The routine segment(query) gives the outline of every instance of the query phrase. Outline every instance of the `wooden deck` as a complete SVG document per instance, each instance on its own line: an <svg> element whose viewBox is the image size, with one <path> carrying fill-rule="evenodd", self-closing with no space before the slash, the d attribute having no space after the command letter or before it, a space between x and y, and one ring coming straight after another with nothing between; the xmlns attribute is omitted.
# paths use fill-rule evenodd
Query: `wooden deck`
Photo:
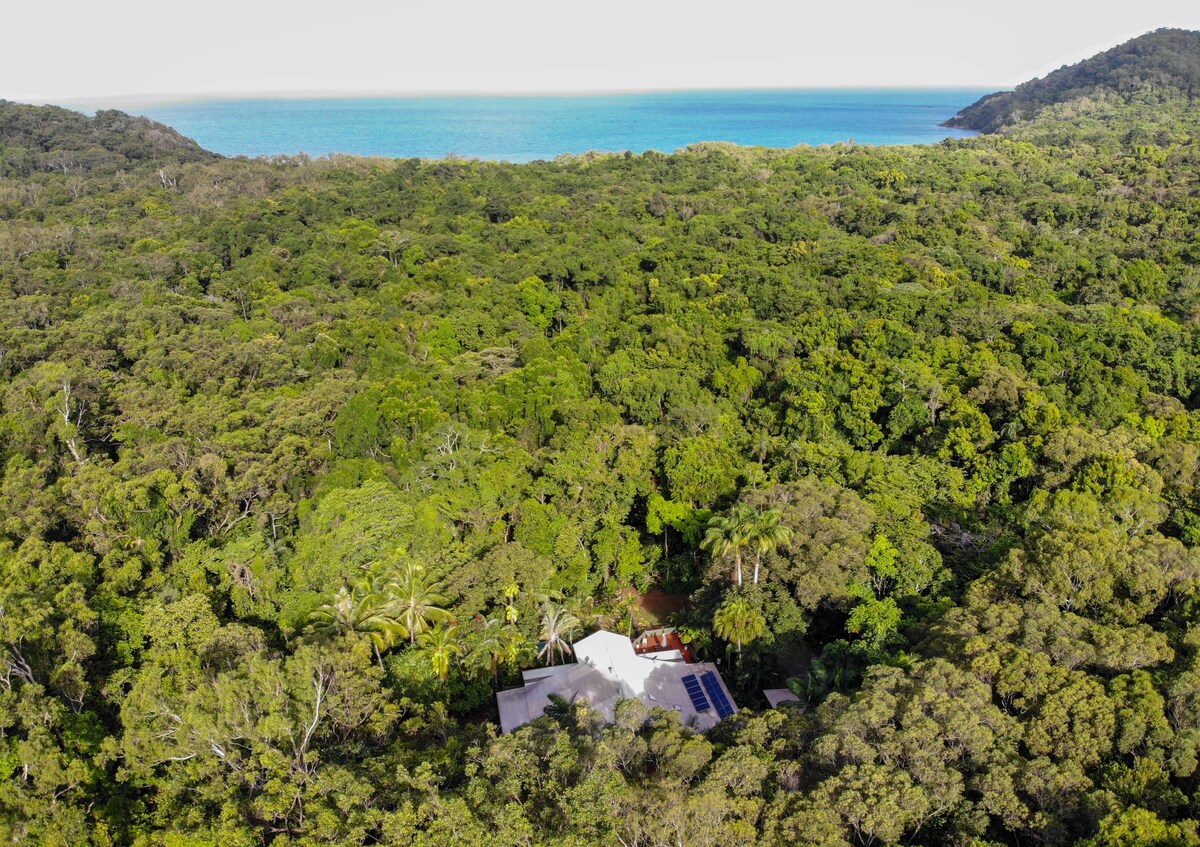
<svg viewBox="0 0 1200 847"><path fill-rule="evenodd" d="M635 652L639 655L646 655L664 651L677 650L682 654L685 662L691 663L695 660L690 648L682 642L677 632L672 631L661 635L654 635L644 640L639 637L634 644Z"/></svg>

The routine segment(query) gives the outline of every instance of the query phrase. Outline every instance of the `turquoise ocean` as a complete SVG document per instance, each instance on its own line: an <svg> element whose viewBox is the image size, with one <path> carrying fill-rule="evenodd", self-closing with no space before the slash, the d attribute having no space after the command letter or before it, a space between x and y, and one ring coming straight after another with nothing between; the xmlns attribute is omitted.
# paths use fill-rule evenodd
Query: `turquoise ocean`
<svg viewBox="0 0 1200 847"><path fill-rule="evenodd" d="M784 147L852 141L869 144L931 143L972 134L937 125L988 92L959 89L807 89L795 90L662 92L571 96L451 96L394 98L238 99L196 101L147 106L135 110L174 127L207 148L226 155L326 154L341 153L376 156L438 158L449 155L520 162L594 151L672 152L695 142L722 141L755 146Z"/></svg>

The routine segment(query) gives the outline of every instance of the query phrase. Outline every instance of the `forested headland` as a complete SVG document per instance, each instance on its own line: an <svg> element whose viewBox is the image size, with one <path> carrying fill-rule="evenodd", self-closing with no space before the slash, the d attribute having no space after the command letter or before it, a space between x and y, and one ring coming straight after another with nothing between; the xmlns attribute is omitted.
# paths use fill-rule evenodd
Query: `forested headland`
<svg viewBox="0 0 1200 847"><path fill-rule="evenodd" d="M1164 28L1141 36L1074 65L1064 66L1042 78L1027 81L1010 92L997 92L982 98L945 122L944 126L992 132L1035 118L1043 111L1058 104L1099 97L1110 97L1147 104L1184 98L1189 101L1200 95L1200 32Z"/></svg>
<svg viewBox="0 0 1200 847"><path fill-rule="evenodd" d="M775 151L706 143L674 154L577 155L523 166L463 160L221 159L148 120L0 103L0 830L10 844L164 847L375 845L1155 845L1200 844L1200 115L1189 88L1076 89L992 135L922 147L834 146ZM675 624L699 656L717 660L741 710L704 736L632 700L608 726L581 702L561 701L542 720L500 736L493 693L597 626L621 632ZM801 702L771 711L760 689L787 685Z"/></svg>

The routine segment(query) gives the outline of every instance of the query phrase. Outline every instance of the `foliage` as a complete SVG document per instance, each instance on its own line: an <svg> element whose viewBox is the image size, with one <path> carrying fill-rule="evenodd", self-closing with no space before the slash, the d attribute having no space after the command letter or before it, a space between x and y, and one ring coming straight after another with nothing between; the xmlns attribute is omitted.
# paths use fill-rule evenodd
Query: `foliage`
<svg viewBox="0 0 1200 847"><path fill-rule="evenodd" d="M1067 77L1116 91L1035 104L1039 114L996 135L923 147L756 150L707 143L670 155L589 155L519 166L458 160L221 160L144 121L0 104L0 697L0 834L12 843L101 845L530 844L1195 844L1200 734L1200 552L1200 123L1184 92L1153 93L1195 64L1189 35L1162 33ZM497 735L493 693L536 663L570 662L572 639L656 598L701 659L734 645L740 711L703 736L640 701L622 702L610 724L577 698L511 735ZM800 708L761 711L757 690L792 682Z"/></svg>
<svg viewBox="0 0 1200 847"><path fill-rule="evenodd" d="M764 615L746 597L738 595L728 599L717 609L713 619L713 629L719 637L735 644L740 652L744 645L753 641L767 632L767 623Z"/></svg>
<svg viewBox="0 0 1200 847"><path fill-rule="evenodd" d="M1164 28L1148 33L1074 65L1062 67L1044 77L1023 83L1011 92L1001 92L986 96L948 121L947 125L990 132L1034 117L1048 106L1109 93L1129 98L1183 96L1193 98L1200 87L1200 34L1191 31Z"/></svg>

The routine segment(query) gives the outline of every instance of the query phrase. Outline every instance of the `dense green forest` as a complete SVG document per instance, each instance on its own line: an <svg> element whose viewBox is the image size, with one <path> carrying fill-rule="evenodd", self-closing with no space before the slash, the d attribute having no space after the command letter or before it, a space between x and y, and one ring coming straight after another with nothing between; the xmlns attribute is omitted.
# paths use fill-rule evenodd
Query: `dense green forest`
<svg viewBox="0 0 1200 847"><path fill-rule="evenodd" d="M1041 78L1026 82L1010 92L998 92L984 97L945 122L945 126L993 132L1035 117L1048 107L1085 98L1106 97L1150 103L1182 96L1190 100L1200 97L1200 32L1161 28L1077 64L1063 67Z"/></svg>
<svg viewBox="0 0 1200 847"><path fill-rule="evenodd" d="M670 155L588 155L522 165L461 161L214 157L149 121L0 104L0 833L11 844L165 847L371 845L1156 845L1200 844L1200 116L1183 89L1168 98L1075 97L999 134L923 147L752 149L709 143ZM625 632L658 623L677 624L699 655L720 660L742 711L703 736L634 700L607 726L581 702L563 702L515 734L498 734L493 692L596 626ZM767 710L760 689L786 684L801 703Z"/></svg>

